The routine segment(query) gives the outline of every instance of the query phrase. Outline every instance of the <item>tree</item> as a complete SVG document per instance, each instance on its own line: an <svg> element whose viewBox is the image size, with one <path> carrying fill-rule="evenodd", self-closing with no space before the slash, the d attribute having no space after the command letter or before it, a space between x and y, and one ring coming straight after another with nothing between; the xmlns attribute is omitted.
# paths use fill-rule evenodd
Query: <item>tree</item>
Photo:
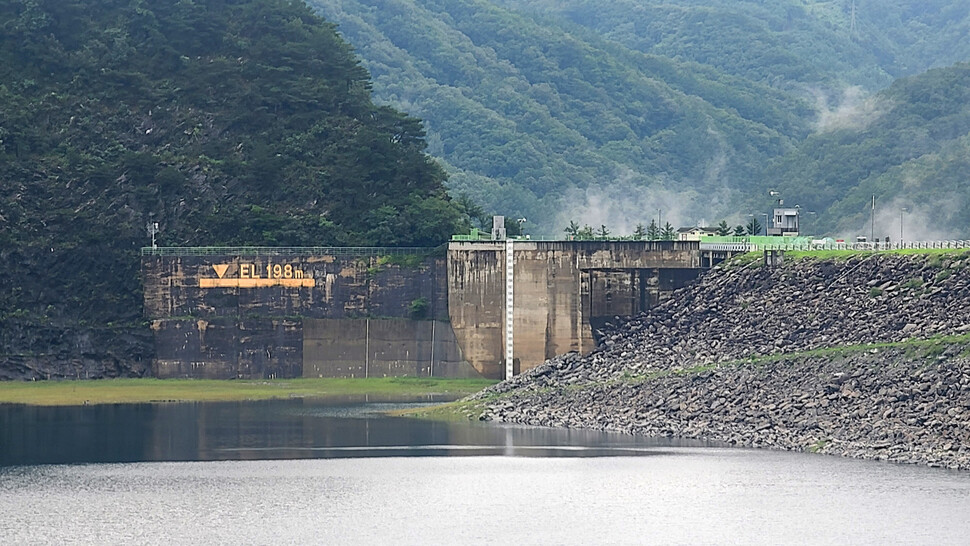
<svg viewBox="0 0 970 546"><path fill-rule="evenodd" d="M504 226L508 237L517 237L523 235L522 226L517 220L508 216L504 216Z"/></svg>
<svg viewBox="0 0 970 546"><path fill-rule="evenodd" d="M610 234L610 232L607 227L606 225L601 225L601 226L597 233L597 237L601 239L608 239Z"/></svg>
<svg viewBox="0 0 970 546"><path fill-rule="evenodd" d="M760 235L762 228L762 226L756 217L752 217L748 223L745 228L748 235Z"/></svg>
<svg viewBox="0 0 970 546"><path fill-rule="evenodd" d="M633 233L634 240L643 240L647 237L647 233L642 223L638 223Z"/></svg>
<svg viewBox="0 0 970 546"><path fill-rule="evenodd" d="M719 236L727 236L731 234L731 229L726 221L727 220L722 220L718 225L716 229L716 234Z"/></svg>
<svg viewBox="0 0 970 546"><path fill-rule="evenodd" d="M578 234L579 234L580 228L579 224L573 220L570 220L569 226L567 226L563 231L568 235L569 239L573 239L577 238Z"/></svg>
<svg viewBox="0 0 970 546"><path fill-rule="evenodd" d="M594 239L594 232L592 227L587 224L585 224L581 230L577 234L577 238L580 240L590 240Z"/></svg>
<svg viewBox="0 0 970 546"><path fill-rule="evenodd" d="M664 227L661 233L661 239L664 240L671 241L676 239L676 232L673 226L668 222L666 222Z"/></svg>
<svg viewBox="0 0 970 546"><path fill-rule="evenodd" d="M651 240L656 240L660 239L660 230L655 220L652 220L647 229L647 239L653 241Z"/></svg>
<svg viewBox="0 0 970 546"><path fill-rule="evenodd" d="M737 225L734 229L733 235L737 237L741 237L745 236L745 227L741 225Z"/></svg>
<svg viewBox="0 0 970 546"><path fill-rule="evenodd" d="M480 229L486 229L491 227L491 216L486 213L481 205L475 202L465 193L460 194L455 203L469 218L477 223Z"/></svg>

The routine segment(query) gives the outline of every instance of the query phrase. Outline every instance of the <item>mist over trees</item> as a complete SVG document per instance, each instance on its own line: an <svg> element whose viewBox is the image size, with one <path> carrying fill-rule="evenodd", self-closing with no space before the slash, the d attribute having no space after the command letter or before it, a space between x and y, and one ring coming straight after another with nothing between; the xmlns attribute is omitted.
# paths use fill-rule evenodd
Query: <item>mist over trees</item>
<svg viewBox="0 0 970 546"><path fill-rule="evenodd" d="M710 205L712 193L724 202L732 189L751 187L749 173L768 159L792 150L796 140L810 133L811 104L802 98L698 64L650 55L645 55L585 31L476 0L370 2L366 0L329 0L312 2L354 45L374 77L376 98L426 120L430 153L445 160L451 191L468 194L487 209L529 218L536 230L550 235L560 231L570 217L559 218L559 211L578 201L572 194L605 191L622 183L652 193L674 192L680 200L692 202L697 210ZM647 198L628 196L644 200L643 208L658 208Z"/></svg>
<svg viewBox="0 0 970 546"><path fill-rule="evenodd" d="M864 180L849 174L810 198L804 159L815 139L831 138L831 133L882 129L865 125L869 113L884 112L875 96L898 79L970 59L965 30L970 22L970 4L957 1L857 0L854 18L849 2L809 1L701 0L675 4L660 1L524 0L312 0L311 5L337 24L374 76L375 98L426 120L429 148L451 174L448 184L451 192L467 194L488 211L528 217L534 234L558 235L571 219L628 233L651 217L642 211L664 209L674 224L689 225L726 219L733 225L747 223L747 215L768 211L767 190L785 187L785 201L818 211L812 226L820 231L852 230L857 198L850 195ZM926 142L921 168L908 166L932 187L933 172L948 160L930 161L936 155L959 158L960 148L933 136ZM899 167L915 158L872 148L880 163ZM884 183L880 202L891 208L901 190ZM959 94L941 79L927 96ZM970 229L970 223L951 215L959 229ZM923 122L911 117L912 132ZM920 100L914 95L892 100ZM876 139L899 138L899 132Z"/></svg>

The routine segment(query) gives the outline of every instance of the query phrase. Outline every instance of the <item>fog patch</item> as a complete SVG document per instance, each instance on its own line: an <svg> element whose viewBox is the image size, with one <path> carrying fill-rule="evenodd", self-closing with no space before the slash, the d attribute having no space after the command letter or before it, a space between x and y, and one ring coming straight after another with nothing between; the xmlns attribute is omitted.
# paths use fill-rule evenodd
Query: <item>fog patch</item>
<svg viewBox="0 0 970 546"><path fill-rule="evenodd" d="M822 91L813 92L816 102L817 119L815 125L816 132L823 133L839 130L861 130L866 128L889 109L888 101L867 94L863 88L858 86L852 86L843 90L841 96L836 98L835 105L831 103L830 97Z"/></svg>
<svg viewBox="0 0 970 546"><path fill-rule="evenodd" d="M874 216L870 206L866 207L868 213L863 224L857 226L856 231L840 236L848 242L853 242L859 236L869 237L873 236L880 241L884 241L888 236L892 242L905 241L935 241L958 240L966 236L949 222L965 205L965 198L961 195L953 194L926 202L914 203L899 197L886 202L876 201Z"/></svg>
<svg viewBox="0 0 970 546"><path fill-rule="evenodd" d="M653 221L659 221L660 229L669 222L675 228L695 226L705 218L712 218L718 206L725 202L725 196L705 194L703 203L696 191L679 189L674 191L668 187L667 181L659 179L646 186L641 177L627 172L611 182L567 190L560 201L560 210L555 219L555 237L565 237L564 229L573 221L581 227L587 225L598 231L602 226L606 226L611 237L631 235L639 224L646 228Z"/></svg>

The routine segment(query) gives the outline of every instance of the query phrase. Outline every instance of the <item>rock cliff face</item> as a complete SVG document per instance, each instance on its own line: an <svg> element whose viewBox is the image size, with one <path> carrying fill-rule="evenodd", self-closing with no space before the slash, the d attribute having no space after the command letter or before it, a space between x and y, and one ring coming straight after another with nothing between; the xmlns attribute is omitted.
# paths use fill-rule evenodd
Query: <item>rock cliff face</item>
<svg viewBox="0 0 970 546"><path fill-rule="evenodd" d="M657 308L613 327L593 354L562 356L481 394L487 408L482 418L540 425L599 428L633 433L712 439L743 445L819 452L970 469L970 253L946 255L861 255L842 260L800 260L772 270L758 265L719 267Z"/></svg>
<svg viewBox="0 0 970 546"><path fill-rule="evenodd" d="M126 377L141 377L149 375L152 355L151 331L148 327L138 328L127 325L107 327L44 325L9 320L0 322L0 346L11 352L0 356L0 380L95 379Z"/></svg>

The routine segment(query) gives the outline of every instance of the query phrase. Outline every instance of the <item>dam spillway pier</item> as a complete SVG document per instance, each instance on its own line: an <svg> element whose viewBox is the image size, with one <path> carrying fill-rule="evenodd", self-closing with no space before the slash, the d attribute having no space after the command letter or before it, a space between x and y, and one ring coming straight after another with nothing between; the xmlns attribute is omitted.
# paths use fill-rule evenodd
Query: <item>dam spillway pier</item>
<svg viewBox="0 0 970 546"><path fill-rule="evenodd" d="M255 248L144 248L142 254L145 317L151 321L155 348L152 371L156 377L243 378L420 376L501 378L533 368L549 358L572 351L584 353L594 349L596 328L615 317L634 315L653 306L700 275L703 260L697 241L451 241L446 256L441 250L421 248Z"/></svg>
<svg viewBox="0 0 970 546"><path fill-rule="evenodd" d="M555 356L573 351L584 353L595 348L595 327L617 316L631 316L655 305L697 277L702 270L698 242L652 241L517 241L509 244L505 241L452 241L448 249L448 311L452 328L467 361L485 377L504 378L506 365L510 364L514 375L530 369ZM509 265L514 268L513 312L511 325L503 318L507 307L505 281ZM505 342L507 327L514 332L514 346L509 348ZM508 262L508 248L513 248L512 262ZM506 362L509 349L514 358L511 363Z"/></svg>

